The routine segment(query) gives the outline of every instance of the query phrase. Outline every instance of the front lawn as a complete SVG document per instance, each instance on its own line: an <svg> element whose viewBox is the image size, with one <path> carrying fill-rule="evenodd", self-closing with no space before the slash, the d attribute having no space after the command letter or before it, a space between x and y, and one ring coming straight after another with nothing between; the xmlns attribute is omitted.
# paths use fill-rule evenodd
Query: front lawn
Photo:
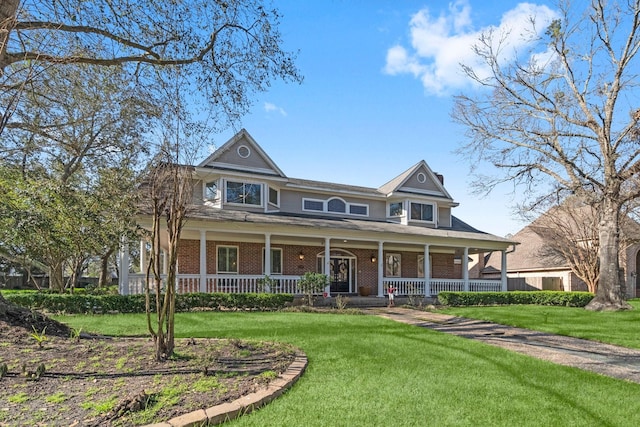
<svg viewBox="0 0 640 427"><path fill-rule="evenodd" d="M495 306L455 307L439 310L438 312L464 317L485 320L502 324L592 340L633 348L640 349L640 298L629 301L635 310L615 312L591 312L582 308L529 305Z"/></svg>
<svg viewBox="0 0 640 427"><path fill-rule="evenodd" d="M425 425L454 426L589 426L598 425L617 426L640 425L640 412L636 411L640 385L549 363L476 342L372 316L304 313L280 313L201 312L176 314L176 330L181 337L226 337L290 342L305 351L309 359L307 371L291 391L259 411L229 424L236 426L421 426ZM108 334L145 334L144 315L105 315L57 317L73 327Z"/></svg>

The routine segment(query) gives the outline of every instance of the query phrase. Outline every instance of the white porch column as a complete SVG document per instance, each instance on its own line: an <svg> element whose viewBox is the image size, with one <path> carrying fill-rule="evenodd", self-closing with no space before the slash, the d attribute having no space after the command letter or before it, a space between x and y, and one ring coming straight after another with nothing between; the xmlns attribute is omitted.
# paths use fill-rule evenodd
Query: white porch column
<svg viewBox="0 0 640 427"><path fill-rule="evenodd" d="M423 267L425 287L425 297L431 297L430 284L430 269L429 250L429 246L428 244L424 246L424 256Z"/></svg>
<svg viewBox="0 0 640 427"><path fill-rule="evenodd" d="M501 253L501 289L504 293L508 290L507 271L507 255L506 250L502 250Z"/></svg>
<svg viewBox="0 0 640 427"><path fill-rule="evenodd" d="M146 243L144 240L140 240L139 246L140 252L139 265L140 273L143 274L146 272Z"/></svg>
<svg viewBox="0 0 640 427"><path fill-rule="evenodd" d="M379 240L378 245L378 253L377 257L378 261L377 265L378 273L378 281L377 285L378 289L378 297L384 297L384 288L383 290L384 284L383 280L384 270L384 261L383 242Z"/></svg>
<svg viewBox="0 0 640 427"><path fill-rule="evenodd" d="M200 275L199 284L199 291L203 293L207 291L207 282L206 284L207 276L207 260L206 237L206 230L200 230L200 246L199 253L200 257L199 262Z"/></svg>
<svg viewBox="0 0 640 427"><path fill-rule="evenodd" d="M324 274L326 274L330 282L331 279L330 274L330 239L325 237L324 263ZM330 297L330 284L325 287L325 295L326 297Z"/></svg>
<svg viewBox="0 0 640 427"><path fill-rule="evenodd" d="M465 247L464 249L462 261L462 269L464 285L464 290L465 292L469 292L469 284L468 251L468 247Z"/></svg>
<svg viewBox="0 0 640 427"><path fill-rule="evenodd" d="M125 236L122 236L120 248L119 253L119 293L122 295L130 295L129 282L129 247L128 242Z"/></svg>
<svg viewBox="0 0 640 427"><path fill-rule="evenodd" d="M271 254L270 233L265 233L265 243L264 266L264 275L266 276L270 276L271 274Z"/></svg>

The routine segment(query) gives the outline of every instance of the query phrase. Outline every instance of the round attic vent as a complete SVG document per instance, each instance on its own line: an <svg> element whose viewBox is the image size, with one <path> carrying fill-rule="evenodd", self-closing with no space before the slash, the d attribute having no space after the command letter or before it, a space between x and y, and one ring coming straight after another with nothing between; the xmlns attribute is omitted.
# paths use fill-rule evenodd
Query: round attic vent
<svg viewBox="0 0 640 427"><path fill-rule="evenodd" d="M249 157L251 153L249 148L246 146L244 145L242 145L238 147L237 151L238 155L242 158L247 158Z"/></svg>
<svg viewBox="0 0 640 427"><path fill-rule="evenodd" d="M423 183L426 181L426 175L422 172L418 174L417 177L418 182Z"/></svg>

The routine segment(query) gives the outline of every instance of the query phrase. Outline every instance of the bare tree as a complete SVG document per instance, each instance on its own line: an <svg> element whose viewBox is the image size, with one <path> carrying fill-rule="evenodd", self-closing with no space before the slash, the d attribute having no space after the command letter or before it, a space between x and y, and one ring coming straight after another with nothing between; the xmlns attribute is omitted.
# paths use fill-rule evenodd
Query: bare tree
<svg viewBox="0 0 640 427"><path fill-rule="evenodd" d="M266 90L273 79L280 78L286 81L302 81L294 64L295 55L281 49L282 40L278 28L280 16L276 9L267 9L261 0L190 0L179 2L169 2L154 0L100 0L89 2L82 0L61 0L53 2L42 0L4 0L0 6L0 82L7 96L12 95L30 75L60 64L88 64L100 66L118 66L137 83L151 88L172 78L170 67L178 67L190 83L183 88L195 99L192 108L197 104L204 105L221 126L244 115L251 103L251 92Z"/></svg>
<svg viewBox="0 0 640 427"><path fill-rule="evenodd" d="M152 228L150 233L151 251L146 273L146 286L145 290L146 304L147 327L155 342L156 360L164 360L173 354L174 346L175 287L177 278L178 247L182 229L186 221L193 195L192 172L191 168L173 163L173 156L165 151L150 168L149 179L145 182L147 207L152 218ZM164 281L162 275L162 252L163 246L167 252L167 274ZM155 297L155 322L152 322L153 311L151 304L151 297ZM166 229L166 243L163 244L162 237Z"/></svg>
<svg viewBox="0 0 640 427"><path fill-rule="evenodd" d="M477 96L461 95L456 97L452 118L466 127L470 141L460 150L474 162L486 161L498 168L502 174L495 177L478 177L476 184L490 190L503 181L524 185L534 205L549 198L575 195L596 207L599 214L598 227L600 278L596 296L586 308L591 310L626 309L632 308L624 299L619 260L621 211L625 205L639 196L640 151L637 138L640 115L637 104L638 54L640 47L640 1L605 2L600 0L592 0L586 11L571 8L568 3L559 4L561 17L548 26L545 37L539 37L535 19L531 19L531 28L511 34L484 33L473 50L486 68L481 70L463 66L464 71L483 89ZM516 53L518 59L514 62L504 61L510 37L527 37L532 50Z"/></svg>
<svg viewBox="0 0 640 427"><path fill-rule="evenodd" d="M531 229L543 239L544 247L538 256L553 260L557 264L567 264L575 275L585 282L590 292L596 293L598 285L600 271L599 264L599 243L598 230L599 214L593 206L585 205L569 200L548 210L530 225Z"/></svg>

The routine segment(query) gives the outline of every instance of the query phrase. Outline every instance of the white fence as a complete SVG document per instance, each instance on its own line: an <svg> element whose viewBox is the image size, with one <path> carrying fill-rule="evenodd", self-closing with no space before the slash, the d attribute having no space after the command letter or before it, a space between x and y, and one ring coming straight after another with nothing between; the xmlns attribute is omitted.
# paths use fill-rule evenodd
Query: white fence
<svg viewBox="0 0 640 427"><path fill-rule="evenodd" d="M298 290L298 282L301 276L291 276L279 275L270 277L270 283L264 283L264 275L231 275L215 274L206 276L206 281L202 283L200 274L178 274L176 289L178 293L192 293L196 292L217 293L277 293L300 294ZM466 287L463 279L441 279L433 278L429 280L429 288L425 294L425 282L423 278L384 278L382 282L385 296L390 285L394 287L397 295L418 296L428 295L434 296L443 291L500 292L502 288L500 280L489 280L469 279ZM142 294L145 290L145 274L129 274L128 289L120 289L121 294ZM151 282L151 290L156 290L156 284ZM162 287L166 280L166 276L162 275Z"/></svg>

